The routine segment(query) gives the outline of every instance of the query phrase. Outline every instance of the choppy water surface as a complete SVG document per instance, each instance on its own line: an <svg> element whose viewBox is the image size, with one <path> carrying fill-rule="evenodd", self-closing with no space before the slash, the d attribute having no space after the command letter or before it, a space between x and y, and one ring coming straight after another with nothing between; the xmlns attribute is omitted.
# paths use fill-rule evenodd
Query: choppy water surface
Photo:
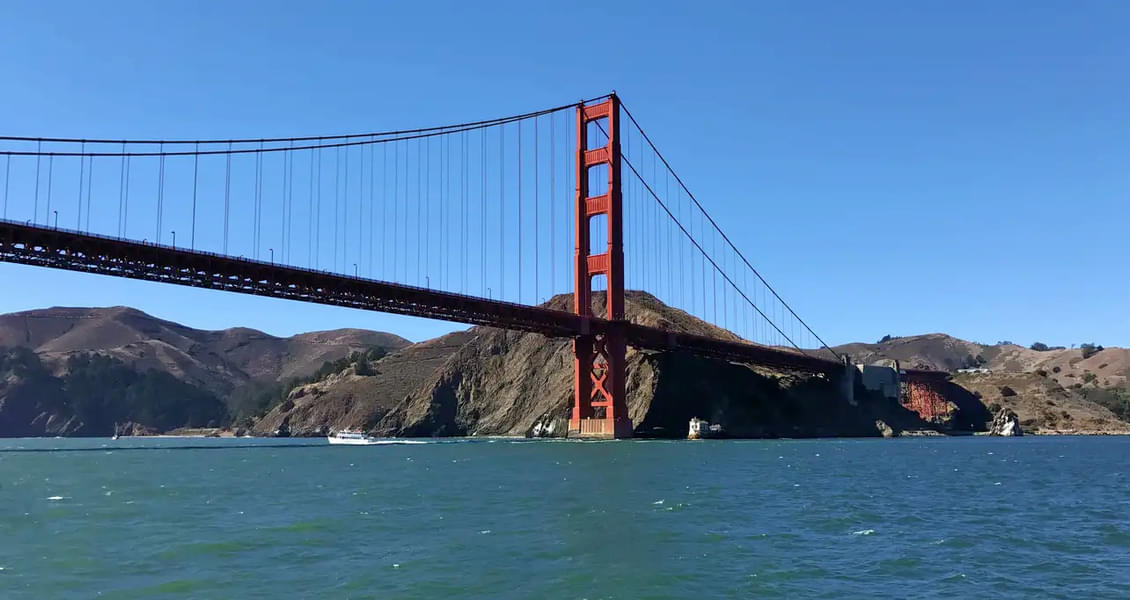
<svg viewBox="0 0 1130 600"><path fill-rule="evenodd" d="M272 440L0 440L0 598L308 597L329 592L338 598L483 598L898 597L1130 597L1130 438L963 439L575 443L475 440L367 447L338 447Z"/></svg>

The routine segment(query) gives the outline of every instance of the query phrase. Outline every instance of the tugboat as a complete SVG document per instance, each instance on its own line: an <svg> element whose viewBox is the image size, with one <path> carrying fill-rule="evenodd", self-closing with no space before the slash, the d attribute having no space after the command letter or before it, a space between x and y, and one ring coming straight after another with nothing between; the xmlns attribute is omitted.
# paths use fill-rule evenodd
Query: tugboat
<svg viewBox="0 0 1130 600"><path fill-rule="evenodd" d="M332 445L371 445L378 444L379 440L368 435L361 431L341 430L330 434L327 438L328 442Z"/></svg>

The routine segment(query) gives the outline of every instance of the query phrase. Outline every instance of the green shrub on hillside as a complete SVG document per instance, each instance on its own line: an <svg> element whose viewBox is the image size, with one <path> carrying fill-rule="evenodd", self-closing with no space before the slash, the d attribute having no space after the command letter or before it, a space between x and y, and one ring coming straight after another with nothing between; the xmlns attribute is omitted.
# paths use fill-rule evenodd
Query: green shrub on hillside
<svg viewBox="0 0 1130 600"><path fill-rule="evenodd" d="M1105 407L1110 410L1121 420L1130 422L1130 389L1123 387L1117 387L1115 388L1099 388L1082 390L1080 393L1082 397Z"/></svg>
<svg viewBox="0 0 1130 600"><path fill-rule="evenodd" d="M347 356L333 361L325 361L311 376L294 378L283 382L258 382L250 384L233 392L231 404L232 413L238 422L249 418L260 417L286 401L291 391L301 386L321 382L353 366L356 374L360 376L372 376L378 373L372 364L387 355L386 350L380 347L374 347L362 352L354 352ZM288 406L293 407L292 401Z"/></svg>
<svg viewBox="0 0 1130 600"><path fill-rule="evenodd" d="M163 431L180 427L218 427L230 422L227 407L214 395L162 371L150 370L140 372L116 359L96 354L74 355L67 360L63 384L67 399L73 412L82 420L91 434L112 431L115 423L131 421Z"/></svg>
<svg viewBox="0 0 1130 600"><path fill-rule="evenodd" d="M1090 343L1086 343L1079 345L1082 353L1082 358L1086 359L1104 350L1103 346Z"/></svg>

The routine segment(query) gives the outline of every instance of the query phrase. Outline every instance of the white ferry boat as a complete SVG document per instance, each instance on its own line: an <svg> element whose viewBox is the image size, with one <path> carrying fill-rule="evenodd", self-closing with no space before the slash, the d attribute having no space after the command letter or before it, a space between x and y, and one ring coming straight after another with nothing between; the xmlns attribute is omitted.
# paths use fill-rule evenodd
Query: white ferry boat
<svg viewBox="0 0 1130 600"><path fill-rule="evenodd" d="M341 430L330 434L327 438L328 442L332 445L371 445L378 444L379 440L359 431Z"/></svg>

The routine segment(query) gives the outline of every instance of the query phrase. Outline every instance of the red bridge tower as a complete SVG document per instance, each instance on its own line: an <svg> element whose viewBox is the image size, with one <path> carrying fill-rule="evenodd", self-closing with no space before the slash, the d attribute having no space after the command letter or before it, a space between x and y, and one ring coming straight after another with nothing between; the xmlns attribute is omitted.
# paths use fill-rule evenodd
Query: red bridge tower
<svg viewBox="0 0 1130 600"><path fill-rule="evenodd" d="M614 93L600 104L579 105L577 109L577 138L575 214L576 224L574 311L580 317L592 317L592 289L594 277L603 275L606 282L606 317L611 326L601 335L590 334L587 319L582 334L574 340L575 368L574 404L569 427L569 435L587 437L631 437L633 429L626 407L626 336L622 326L625 319L623 231L621 185L619 99ZM590 253L590 234L595 218L605 216L607 245L602 252ZM588 149L589 125L594 122L601 126L608 137L606 146ZM589 190L590 169L599 168L607 172L607 187L603 190Z"/></svg>

